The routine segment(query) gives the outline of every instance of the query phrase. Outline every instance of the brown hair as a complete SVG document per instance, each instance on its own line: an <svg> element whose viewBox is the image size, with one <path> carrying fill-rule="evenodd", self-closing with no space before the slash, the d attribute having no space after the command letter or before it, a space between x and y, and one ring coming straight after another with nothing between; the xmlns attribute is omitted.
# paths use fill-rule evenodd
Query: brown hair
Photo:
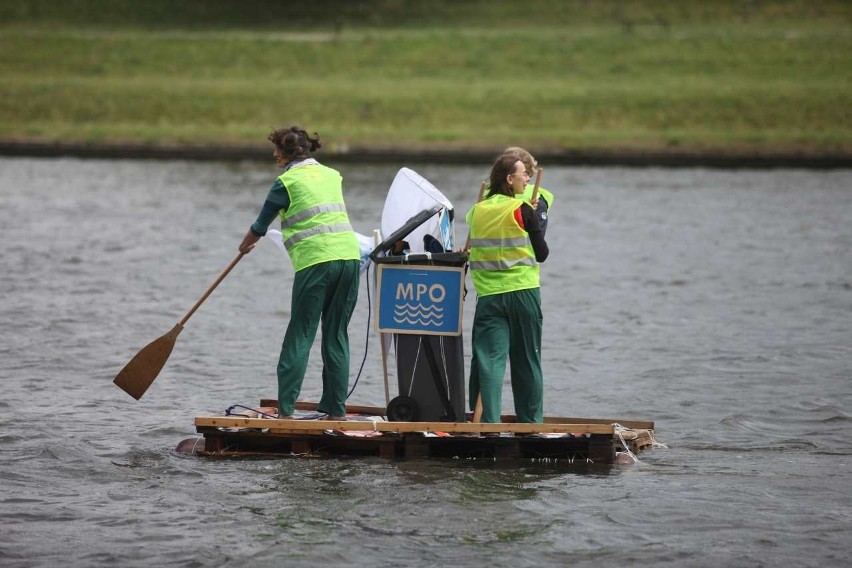
<svg viewBox="0 0 852 568"><path fill-rule="evenodd" d="M514 191L510 186L507 180L508 175L514 172L516 162L521 161L516 155L508 154L504 154L497 158L497 159L492 167L489 179L490 185L487 197L490 197L496 194L502 194L510 197L514 197Z"/></svg>
<svg viewBox="0 0 852 568"><path fill-rule="evenodd" d="M278 149L284 158L290 161L309 158L313 152L322 147L321 146L319 135L315 131L313 139L309 136L306 130L294 125L286 128L280 128L272 131L268 138Z"/></svg>
<svg viewBox="0 0 852 568"><path fill-rule="evenodd" d="M526 169L530 176L534 174L537 166L537 162L531 153L520 147L509 147L504 150L503 155L513 155L523 162Z"/></svg>

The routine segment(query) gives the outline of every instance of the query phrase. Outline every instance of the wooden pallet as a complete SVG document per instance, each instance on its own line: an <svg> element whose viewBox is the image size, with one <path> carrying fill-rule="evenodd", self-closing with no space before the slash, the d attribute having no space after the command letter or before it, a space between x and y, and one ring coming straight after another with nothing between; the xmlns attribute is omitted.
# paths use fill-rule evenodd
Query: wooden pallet
<svg viewBox="0 0 852 568"><path fill-rule="evenodd" d="M389 422L378 419L384 408L347 406L347 412L378 417L373 419L335 421L329 420L286 420L244 416L197 416L194 421L197 431L204 436L203 443L186 439L179 448L203 456L375 456L387 458L515 459L570 463L614 464L619 453L628 450L636 453L651 446L653 439L653 422L643 421L549 417L543 424L516 423L514 416L503 416L503 422L495 424L464 422ZM278 407L263 399L260 411L271 413ZM316 403L297 403L297 410L316 410Z"/></svg>

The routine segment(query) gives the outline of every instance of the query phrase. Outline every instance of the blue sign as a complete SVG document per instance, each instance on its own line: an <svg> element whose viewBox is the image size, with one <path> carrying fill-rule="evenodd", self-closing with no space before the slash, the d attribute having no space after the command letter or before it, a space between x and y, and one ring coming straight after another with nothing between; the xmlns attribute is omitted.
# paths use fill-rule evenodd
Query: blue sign
<svg viewBox="0 0 852 568"><path fill-rule="evenodd" d="M464 267L422 266L378 264L377 277L376 330L383 333L442 335L459 336L462 332L462 311L464 276Z"/></svg>

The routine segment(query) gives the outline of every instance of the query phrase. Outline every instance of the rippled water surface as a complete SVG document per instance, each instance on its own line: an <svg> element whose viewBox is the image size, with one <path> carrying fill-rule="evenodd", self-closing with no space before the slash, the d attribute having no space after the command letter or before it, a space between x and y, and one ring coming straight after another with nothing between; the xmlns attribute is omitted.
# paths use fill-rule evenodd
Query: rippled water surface
<svg viewBox="0 0 852 568"><path fill-rule="evenodd" d="M74 566L516 566L842 566L849 560L852 519L852 172L546 168L543 185L558 195L547 234L552 253L542 270L546 414L651 419L667 449L652 449L631 467L558 469L534 464L358 459L209 460L174 453L177 442L194 436L193 417L276 396L274 364L288 313L292 270L274 246L264 243L244 259L187 324L163 372L139 403L111 384L116 373L140 348L173 327L228 264L275 175L274 165L54 159L0 159L0 394L0 566ZM351 217L358 232L371 235L396 168L342 165ZM488 165L466 167L414 166L452 199L462 221ZM350 403L385 404L377 338L371 336L364 371ZM364 288L352 323L353 373L364 354L368 310ZM319 399L319 357L313 354L302 398ZM468 331L473 312L472 295L464 313ZM459 221L456 239L463 240L467 228Z"/></svg>

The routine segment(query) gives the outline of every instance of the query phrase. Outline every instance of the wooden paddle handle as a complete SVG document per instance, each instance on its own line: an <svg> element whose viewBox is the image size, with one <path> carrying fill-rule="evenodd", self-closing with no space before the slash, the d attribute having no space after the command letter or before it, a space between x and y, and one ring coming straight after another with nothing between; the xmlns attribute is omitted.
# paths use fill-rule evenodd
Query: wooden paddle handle
<svg viewBox="0 0 852 568"><path fill-rule="evenodd" d="M531 203L534 204L537 199L543 170L543 168L537 168L535 182L533 191L531 199Z"/></svg>
<svg viewBox="0 0 852 568"><path fill-rule="evenodd" d="M382 364L384 387L386 403L379 415L385 416L389 405L390 399L388 363L387 365L388 351L388 347L386 344L385 337L389 334L379 333L379 339L381 348ZM381 233L379 229L375 229L373 235L374 247L378 247L381 242ZM378 302L378 291L375 291L375 297L377 304ZM311 410L317 410L315 408Z"/></svg>
<svg viewBox="0 0 852 568"><path fill-rule="evenodd" d="M188 312L179 323L180 327L184 325L201 305L210 295L221 282L242 258L246 254L241 252L235 257L227 267L207 290L204 294Z"/></svg>
<svg viewBox="0 0 852 568"><path fill-rule="evenodd" d="M477 203L481 201L483 199L486 187L486 181L482 181L477 199Z"/></svg>
<svg viewBox="0 0 852 568"><path fill-rule="evenodd" d="M486 182L482 180L478 196L476 203L479 203L483 199L486 187ZM463 250L467 252L470 248L470 232L468 234L465 246Z"/></svg>

